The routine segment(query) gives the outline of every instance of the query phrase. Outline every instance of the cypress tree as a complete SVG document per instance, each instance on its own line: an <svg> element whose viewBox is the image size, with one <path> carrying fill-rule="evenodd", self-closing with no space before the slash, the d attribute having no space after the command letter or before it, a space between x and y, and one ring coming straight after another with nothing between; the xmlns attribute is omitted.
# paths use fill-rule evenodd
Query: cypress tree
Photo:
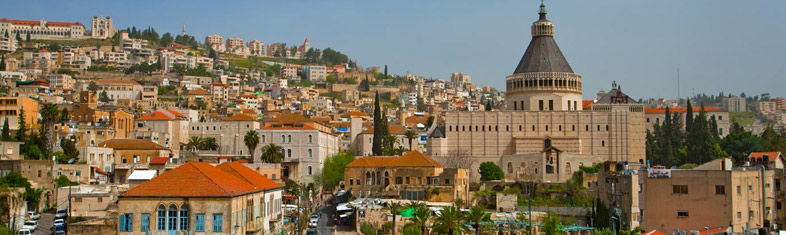
<svg viewBox="0 0 786 235"><path fill-rule="evenodd" d="M2 58L0 58L0 71L4 71L6 70L5 59L5 54L2 54Z"/></svg>
<svg viewBox="0 0 786 235"><path fill-rule="evenodd" d="M24 117L24 112L23 108L20 108L18 120L18 130L16 134L16 140L21 142L25 142L25 135L27 130L26 129L26 125Z"/></svg>
<svg viewBox="0 0 786 235"><path fill-rule="evenodd" d="M382 145L384 139L382 123L381 111L379 103L379 95L377 91L375 94L374 106L373 121L373 125L374 129L372 143L372 154L378 156L383 155L383 143Z"/></svg>
<svg viewBox="0 0 786 235"><path fill-rule="evenodd" d="M11 139L10 130L8 120L8 118L7 117L4 121L4 123L2 129L2 137L1 137L3 141L10 141Z"/></svg>

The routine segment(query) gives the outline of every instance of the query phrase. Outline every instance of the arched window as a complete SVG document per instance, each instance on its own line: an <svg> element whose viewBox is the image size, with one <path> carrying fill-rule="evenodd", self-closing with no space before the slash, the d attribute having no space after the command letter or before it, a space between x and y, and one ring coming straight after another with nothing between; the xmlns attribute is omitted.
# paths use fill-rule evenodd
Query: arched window
<svg viewBox="0 0 786 235"><path fill-rule="evenodd" d="M366 185L370 185L371 183L371 176L370 172L366 172Z"/></svg>
<svg viewBox="0 0 786 235"><path fill-rule="evenodd" d="M312 167L310 166L308 166L308 175L312 175Z"/></svg>
<svg viewBox="0 0 786 235"><path fill-rule="evenodd" d="M307 154L308 154L308 158L312 158L312 150L310 149L308 149Z"/></svg>
<svg viewBox="0 0 786 235"><path fill-rule="evenodd" d="M290 143L292 142L292 136L290 135L288 135L287 138L288 139L287 142Z"/></svg>
<svg viewBox="0 0 786 235"><path fill-rule="evenodd" d="M602 147L605 147L605 140L602 140Z"/></svg>
<svg viewBox="0 0 786 235"><path fill-rule="evenodd" d="M167 230L172 231L176 231L177 229L178 210L176 206L172 203L169 207L168 211L167 222Z"/></svg>
<svg viewBox="0 0 786 235"><path fill-rule="evenodd" d="M313 139L312 135L308 135L308 141L309 143L313 143Z"/></svg>
<svg viewBox="0 0 786 235"><path fill-rule="evenodd" d="M512 162L508 162L507 167L508 174L512 174L513 172L513 167Z"/></svg>
<svg viewBox="0 0 786 235"><path fill-rule="evenodd" d="M281 135L281 142L284 143L286 142L286 136L285 135Z"/></svg>
<svg viewBox="0 0 786 235"><path fill-rule="evenodd" d="M292 150L291 149L287 149L287 153L288 157L292 158L290 157L292 157Z"/></svg>
<svg viewBox="0 0 786 235"><path fill-rule="evenodd" d="M183 205L180 209L179 220L180 224L179 225L179 230L182 231L188 231L189 227L189 214L187 206Z"/></svg>
<svg viewBox="0 0 786 235"><path fill-rule="evenodd" d="M165 231L166 229L166 209L164 205L159 205L157 213L157 229L160 231Z"/></svg>

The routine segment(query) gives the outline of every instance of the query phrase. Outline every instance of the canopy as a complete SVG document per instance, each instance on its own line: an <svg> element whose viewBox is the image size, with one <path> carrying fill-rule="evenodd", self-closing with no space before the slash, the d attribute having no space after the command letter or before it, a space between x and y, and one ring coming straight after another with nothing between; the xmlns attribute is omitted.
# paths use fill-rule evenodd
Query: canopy
<svg viewBox="0 0 786 235"><path fill-rule="evenodd" d="M414 208L411 207L404 210L399 213L400 216L406 218L410 218L414 217Z"/></svg>

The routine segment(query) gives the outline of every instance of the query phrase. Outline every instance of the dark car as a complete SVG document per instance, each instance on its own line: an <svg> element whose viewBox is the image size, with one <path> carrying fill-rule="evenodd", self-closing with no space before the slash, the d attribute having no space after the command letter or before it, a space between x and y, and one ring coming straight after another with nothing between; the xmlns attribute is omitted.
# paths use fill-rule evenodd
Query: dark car
<svg viewBox="0 0 786 235"><path fill-rule="evenodd" d="M305 234L308 235L317 235L317 230L315 229L308 229Z"/></svg>

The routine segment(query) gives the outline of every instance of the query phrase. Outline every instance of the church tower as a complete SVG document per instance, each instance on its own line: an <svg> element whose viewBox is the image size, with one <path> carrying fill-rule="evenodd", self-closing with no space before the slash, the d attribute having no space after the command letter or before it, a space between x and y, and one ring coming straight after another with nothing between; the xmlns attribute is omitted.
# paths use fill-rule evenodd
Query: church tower
<svg viewBox="0 0 786 235"><path fill-rule="evenodd" d="M506 77L506 109L511 110L536 111L547 111L554 110L565 111L582 110L582 79L581 75L574 73L554 40L554 26L552 22L546 19L546 6L541 2L538 20L531 25L532 39L513 74Z"/></svg>

